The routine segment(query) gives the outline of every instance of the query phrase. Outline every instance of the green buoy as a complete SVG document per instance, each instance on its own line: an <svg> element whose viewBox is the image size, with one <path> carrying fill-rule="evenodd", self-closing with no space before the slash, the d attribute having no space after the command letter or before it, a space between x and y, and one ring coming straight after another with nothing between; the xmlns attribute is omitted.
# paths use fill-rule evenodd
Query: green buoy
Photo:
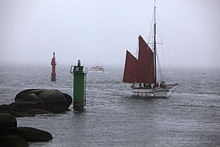
<svg viewBox="0 0 220 147"><path fill-rule="evenodd" d="M84 72L83 68L85 67L81 66L80 60L78 60L78 62L77 66L71 66L70 72L73 74L73 100L74 98L73 103L73 109L76 111L82 111L84 110L84 106L86 103L86 72Z"/></svg>

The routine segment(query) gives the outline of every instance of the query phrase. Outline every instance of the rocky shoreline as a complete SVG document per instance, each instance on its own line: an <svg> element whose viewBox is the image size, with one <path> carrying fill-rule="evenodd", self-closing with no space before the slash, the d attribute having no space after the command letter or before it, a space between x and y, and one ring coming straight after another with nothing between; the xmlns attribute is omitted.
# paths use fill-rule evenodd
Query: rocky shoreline
<svg viewBox="0 0 220 147"><path fill-rule="evenodd" d="M15 96L15 102L8 105L4 104L0 106L0 146L15 147L27 147L29 142L46 142L52 140L52 135L48 132L34 128L28 127L17 127L17 122L16 117L32 117L38 114L59 113L63 113L69 110L69 106L71 105L72 101L72 97L65 93L60 92L59 90L52 89L28 89L23 91L22 91Z"/></svg>
<svg viewBox="0 0 220 147"><path fill-rule="evenodd" d="M69 110L69 106L71 105L72 101L72 97L69 95L65 93L60 92L59 90L49 89L28 89L18 93L15 97L15 102L11 103L12 104L6 105L7 104L0 105L0 113L8 113L16 117L25 117L34 116L37 114L57 113L62 113Z"/></svg>
<svg viewBox="0 0 220 147"><path fill-rule="evenodd" d="M0 113L0 146L3 147L26 147L28 146L28 142L46 142L52 140L52 135L48 132L34 128L28 127L17 127L17 121L15 117L7 113Z"/></svg>

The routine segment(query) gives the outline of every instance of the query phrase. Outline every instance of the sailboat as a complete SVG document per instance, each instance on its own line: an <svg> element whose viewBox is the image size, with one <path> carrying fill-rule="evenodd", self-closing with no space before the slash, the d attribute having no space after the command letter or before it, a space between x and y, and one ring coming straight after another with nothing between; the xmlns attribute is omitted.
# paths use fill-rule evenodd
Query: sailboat
<svg viewBox="0 0 220 147"><path fill-rule="evenodd" d="M105 71L103 67L101 66L96 65L96 66L91 67L90 70L90 71L95 72L104 72Z"/></svg>
<svg viewBox="0 0 220 147"><path fill-rule="evenodd" d="M168 97L174 91L178 84L168 84L164 81L158 81L157 76L157 54L156 29L157 25L156 20L156 6L154 6L154 22L153 26L154 30L153 41L153 51L145 41L142 36L139 35L138 40L139 44L138 47L138 58L133 55L127 50L126 54L125 65L124 69L123 82L128 83L132 83L131 87L134 95L136 96L147 97Z"/></svg>

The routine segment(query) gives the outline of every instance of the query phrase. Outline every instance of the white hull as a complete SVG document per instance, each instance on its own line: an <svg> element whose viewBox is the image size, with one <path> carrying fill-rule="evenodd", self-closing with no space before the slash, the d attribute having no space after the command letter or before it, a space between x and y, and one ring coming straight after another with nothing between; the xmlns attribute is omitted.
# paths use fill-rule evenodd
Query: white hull
<svg viewBox="0 0 220 147"><path fill-rule="evenodd" d="M171 85L165 88L158 87L150 89L133 89L133 92L134 96L145 97L160 97L162 98L169 97L174 90L175 90L176 86L177 85Z"/></svg>
<svg viewBox="0 0 220 147"><path fill-rule="evenodd" d="M95 72L104 72L104 68L101 66L95 66L91 68L90 71Z"/></svg>

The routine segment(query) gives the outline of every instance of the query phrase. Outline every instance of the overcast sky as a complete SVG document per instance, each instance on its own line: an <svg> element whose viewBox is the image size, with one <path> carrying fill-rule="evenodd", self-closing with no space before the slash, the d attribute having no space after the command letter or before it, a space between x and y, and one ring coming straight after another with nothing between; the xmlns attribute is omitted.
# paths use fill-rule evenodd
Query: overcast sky
<svg viewBox="0 0 220 147"><path fill-rule="evenodd" d="M97 64L101 65L124 66L126 49L135 54L138 44L137 39L139 34L143 36L145 40L149 40L153 10L153 0L0 0L0 62L13 62L50 64L53 50L55 51L58 64L74 64L79 58L85 65L92 65ZM163 43L163 49L160 44L157 49L160 54L160 61L169 67L205 67L220 68L220 0L157 0L157 17L159 37Z"/></svg>

